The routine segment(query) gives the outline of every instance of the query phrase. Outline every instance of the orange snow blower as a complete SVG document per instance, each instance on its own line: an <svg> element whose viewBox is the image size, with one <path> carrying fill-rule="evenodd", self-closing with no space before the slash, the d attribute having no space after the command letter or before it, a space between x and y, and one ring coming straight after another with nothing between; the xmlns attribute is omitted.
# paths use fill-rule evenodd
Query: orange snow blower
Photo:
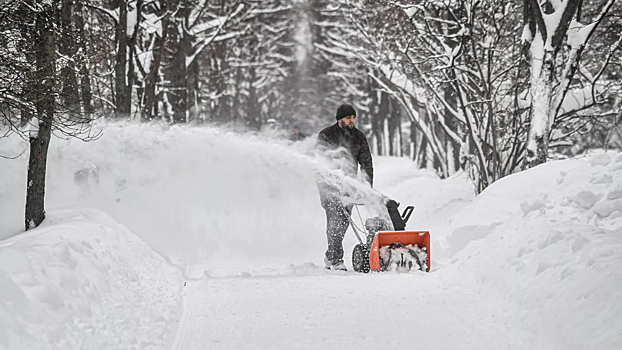
<svg viewBox="0 0 622 350"><path fill-rule="evenodd" d="M408 206L400 216L398 209L399 204L390 199L386 205L393 225L393 231L385 220L377 217L367 219L364 225L364 230L356 225L354 221L350 218L352 228L359 242L353 249L352 258L353 269L357 272L367 273L371 271L388 271L395 270L400 271L416 269L429 272L431 267L430 250L430 236L429 231L405 231L405 225L414 210L414 206ZM356 204L354 205L362 224L361 215ZM366 235L366 242L360 237Z"/></svg>
<svg viewBox="0 0 622 350"><path fill-rule="evenodd" d="M381 268L380 249L383 247L391 247L391 245L401 248L410 246L420 248L425 254L425 268L428 273L430 270L430 235L428 231L380 231L375 236L372 243L369 254L369 265L371 270L380 272ZM420 253L416 255L411 255L415 260L420 259ZM420 269L424 269L422 263L420 260L418 262ZM399 243L402 245L397 245L394 243Z"/></svg>

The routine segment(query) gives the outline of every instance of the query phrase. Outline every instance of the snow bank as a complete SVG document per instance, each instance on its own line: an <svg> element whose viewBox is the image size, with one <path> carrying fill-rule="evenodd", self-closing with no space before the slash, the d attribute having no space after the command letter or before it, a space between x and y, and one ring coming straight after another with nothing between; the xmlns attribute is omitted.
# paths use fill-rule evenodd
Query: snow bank
<svg viewBox="0 0 622 350"><path fill-rule="evenodd" d="M0 242L0 349L167 349L174 331L179 302L180 272L128 230L98 210L60 211L48 212L48 217L39 228Z"/></svg>
<svg viewBox="0 0 622 350"><path fill-rule="evenodd" d="M500 301L498 306L505 313L515 317L523 328L532 330L532 343L545 344L550 349L619 349L622 344L622 304L619 294L622 286L622 153L597 153L585 159L554 161L503 179L492 185L459 213L452 217L446 229L449 233L441 246L445 248L432 252L432 256L447 258L442 273L452 275L456 282L472 285L483 293L496 295Z"/></svg>

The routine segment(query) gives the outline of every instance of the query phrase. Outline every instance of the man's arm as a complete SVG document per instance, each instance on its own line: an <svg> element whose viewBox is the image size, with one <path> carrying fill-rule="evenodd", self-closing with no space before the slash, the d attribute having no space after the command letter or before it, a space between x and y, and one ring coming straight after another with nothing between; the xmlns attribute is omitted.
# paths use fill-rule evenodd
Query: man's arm
<svg viewBox="0 0 622 350"><path fill-rule="evenodd" d="M363 135L362 140L361 150L357 160L360 165L362 170L366 175L371 186L373 187L373 162L371 153L369 145L365 137Z"/></svg>

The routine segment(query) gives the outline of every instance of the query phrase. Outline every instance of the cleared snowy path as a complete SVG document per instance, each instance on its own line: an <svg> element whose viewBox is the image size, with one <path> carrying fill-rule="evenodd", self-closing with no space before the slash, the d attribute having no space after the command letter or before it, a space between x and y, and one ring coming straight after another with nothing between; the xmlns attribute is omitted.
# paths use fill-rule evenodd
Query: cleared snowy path
<svg viewBox="0 0 622 350"><path fill-rule="evenodd" d="M525 349L524 336L496 308L492 298L450 285L434 274L413 273L399 274L394 273L362 275L351 273L328 273L317 267L308 267L301 273L282 276L260 276L215 278L205 277L201 280L188 281L182 293L184 307L173 349L378 349L401 348L406 344L426 349Z"/></svg>

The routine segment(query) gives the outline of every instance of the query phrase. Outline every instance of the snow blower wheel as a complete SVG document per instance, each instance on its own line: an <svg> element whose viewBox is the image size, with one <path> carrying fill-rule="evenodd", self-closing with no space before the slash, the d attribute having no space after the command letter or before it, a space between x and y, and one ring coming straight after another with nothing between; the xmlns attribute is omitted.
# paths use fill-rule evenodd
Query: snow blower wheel
<svg viewBox="0 0 622 350"><path fill-rule="evenodd" d="M358 244L353 248L352 259L352 264L354 271L362 273L366 273L370 272L369 257L369 252L367 248L364 244Z"/></svg>

